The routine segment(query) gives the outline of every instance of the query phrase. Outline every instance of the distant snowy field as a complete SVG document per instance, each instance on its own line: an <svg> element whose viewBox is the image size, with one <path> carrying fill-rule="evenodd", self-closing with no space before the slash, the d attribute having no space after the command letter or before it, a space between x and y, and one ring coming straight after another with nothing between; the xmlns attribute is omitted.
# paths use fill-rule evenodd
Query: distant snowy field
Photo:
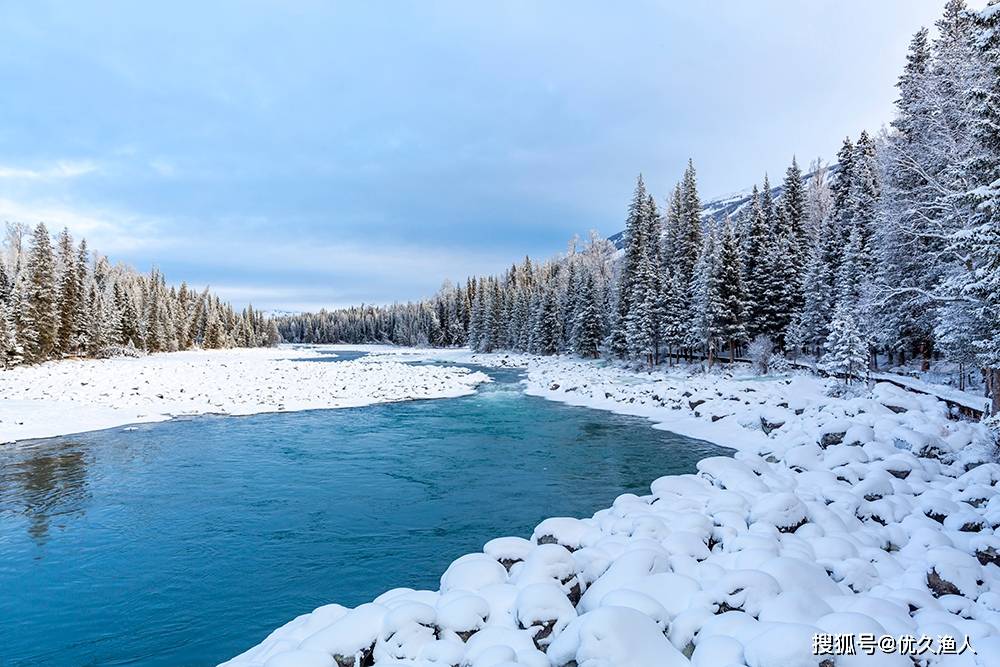
<svg viewBox="0 0 1000 667"><path fill-rule="evenodd" d="M316 348L282 346L275 349L242 349L182 352L103 360L67 360L0 371L0 443L68 434L168 419L174 416L214 413L235 415L357 406L403 400L454 397L470 393L489 377L463 368L405 364L390 357L368 357L351 361L321 363L307 359L324 357ZM324 346L325 351L337 350L335 346Z"/></svg>
<svg viewBox="0 0 1000 667"><path fill-rule="evenodd" d="M352 610L332 603L295 619L226 665L233 667L329 667L351 665L597 667L818 667L948 665L995 667L1000 650L1000 503L996 492L1000 476L985 429L977 423L949 421L945 403L882 383L846 398L830 397L828 381L806 376L765 378L661 372L644 373L602 363L511 355L474 355L455 351L443 355L454 361L526 367L528 392L554 400L645 416L660 427L737 448L736 458L714 457L699 462L697 474L663 477L653 482L649 496L623 495L590 518L552 518L542 522L530 537L497 537L479 553L461 556L442 574L439 591L394 590ZM926 643L926 648L866 655L859 641L867 634ZM851 635L858 655L814 655L815 636ZM955 637L955 651L967 640L977 654L934 655L951 649L940 637ZM403 352L386 358L442 357L441 352Z"/></svg>

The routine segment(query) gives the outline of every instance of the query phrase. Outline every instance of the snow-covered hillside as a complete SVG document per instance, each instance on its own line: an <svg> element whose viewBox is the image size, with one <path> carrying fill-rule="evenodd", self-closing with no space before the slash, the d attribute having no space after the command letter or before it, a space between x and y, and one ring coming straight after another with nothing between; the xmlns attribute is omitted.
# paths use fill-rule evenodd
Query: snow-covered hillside
<svg viewBox="0 0 1000 667"><path fill-rule="evenodd" d="M726 216L736 217L743 213L751 201L753 187L714 198L702 205L701 214L704 219L717 223L722 222ZM619 249L624 249L624 229L607 238ZM784 190L783 186L779 182L779 185L770 189L771 195L774 201L779 202ZM838 164L824 166L827 177L831 177L838 172ZM802 182L805 187L816 175L816 171L810 171L802 176Z"/></svg>
<svg viewBox="0 0 1000 667"><path fill-rule="evenodd" d="M993 666L1000 649L1000 504L996 491L1000 474L982 425L949 420L944 403L885 384L842 398L830 396L831 382L810 376L758 377L635 371L594 362L506 355L477 355L478 363L527 366L527 391L554 400L647 416L662 428L711 439L738 450L735 458L715 457L700 461L697 474L661 477L646 496L624 495L590 518L555 517L541 522L531 536L499 537L485 544L482 552L458 557L441 576L439 591L394 590L352 610L333 603L292 620L254 648L225 664L231 667L332 667L336 665L660 667L816 667L946 665ZM858 655L827 655L817 636L853 636ZM865 636L895 644L890 653L864 654ZM970 645L960 657L942 635Z"/></svg>

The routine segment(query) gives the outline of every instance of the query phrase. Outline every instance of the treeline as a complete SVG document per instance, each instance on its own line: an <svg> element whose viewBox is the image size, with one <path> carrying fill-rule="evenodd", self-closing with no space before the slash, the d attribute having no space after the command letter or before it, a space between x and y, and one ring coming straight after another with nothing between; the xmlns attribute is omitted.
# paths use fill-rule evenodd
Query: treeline
<svg viewBox="0 0 1000 667"><path fill-rule="evenodd" d="M548 354L571 352L591 357L604 354L656 364L677 356L715 358L776 349L789 356L812 355L830 370L854 375L886 358L895 363L938 357L982 369L996 409L1000 408L1000 3L994 0L980 13L969 12L961 0L949 0L932 41L926 29L916 33L899 84L898 115L886 132L844 140L834 170L814 165L806 179L794 158L778 191L766 179L744 208L719 223L704 217L692 163L661 208L640 177L628 208L623 252L615 252L608 242L594 236L583 248L539 265L526 260L500 275L469 279L464 286L447 286L427 302L326 312L283 318L278 325L286 339L313 342L381 341L402 344L467 345L482 351L506 349Z"/></svg>
<svg viewBox="0 0 1000 667"><path fill-rule="evenodd" d="M105 257L90 252L84 239L77 244L66 229L53 241L45 225L40 223L32 230L23 224L8 224L0 258L0 368L72 356L100 357L183 350L198 347L213 348L269 346L277 344L280 339L274 320L248 307L239 313L207 289L197 293L183 284L178 288L167 286L164 276L155 269L146 276L125 265L111 265Z"/></svg>

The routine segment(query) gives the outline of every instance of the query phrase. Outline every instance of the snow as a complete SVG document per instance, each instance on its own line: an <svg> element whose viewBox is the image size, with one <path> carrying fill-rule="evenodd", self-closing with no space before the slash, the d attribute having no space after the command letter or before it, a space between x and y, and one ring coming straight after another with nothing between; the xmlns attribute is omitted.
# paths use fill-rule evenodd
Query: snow
<svg viewBox="0 0 1000 667"><path fill-rule="evenodd" d="M871 377L876 380L890 380L895 383L904 385L914 390L952 402L979 411L988 411L990 399L972 392L960 390L956 388L928 382L924 380L893 373L872 373Z"/></svg>
<svg viewBox="0 0 1000 667"><path fill-rule="evenodd" d="M1000 641L1000 495L1000 465L990 459L986 427L968 421L949 421L946 406L933 396L912 394L884 383L846 395L833 395L834 381L807 376L700 374L684 369L648 372L608 363L515 355L473 355L466 352L380 351L385 360L446 358L452 361L525 368L527 393L563 402L647 417L653 426L712 441L736 449L735 457L710 457L698 462L696 474L662 477L652 482L650 495L625 494L590 518L554 517L541 522L530 537L493 538L480 553L461 556L442 574L440 591L396 591L375 601L405 611L385 616L380 628L366 627L345 650L373 649L377 665L520 665L760 667L819 664L811 648L815 633L847 633L955 635L959 646L967 634L978 653L939 663L988 666ZM300 630L306 626L322 638L326 631L301 617L226 665L256 667L318 645ZM836 664L909 665L909 656L839 656ZM334 629L346 622L326 607L320 609Z"/></svg>
<svg viewBox="0 0 1000 667"><path fill-rule="evenodd" d="M408 364L398 357L377 354L350 361L320 362L309 359L330 358L314 348L283 346L272 349L244 349L182 352L103 360L66 360L0 371L0 442L50 437L168 419L177 416L213 413L236 415L358 406L403 400L454 397L472 393L479 384L490 380L487 375L463 368Z"/></svg>

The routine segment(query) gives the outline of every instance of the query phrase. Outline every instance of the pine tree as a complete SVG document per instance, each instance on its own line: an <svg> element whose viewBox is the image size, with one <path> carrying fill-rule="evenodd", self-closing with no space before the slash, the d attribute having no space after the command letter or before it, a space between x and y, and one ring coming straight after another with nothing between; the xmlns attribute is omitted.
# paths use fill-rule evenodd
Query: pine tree
<svg viewBox="0 0 1000 667"><path fill-rule="evenodd" d="M856 227L851 234L841 262L836 282L836 300L837 308L845 312L856 312L861 303L862 267L862 233Z"/></svg>
<svg viewBox="0 0 1000 667"><path fill-rule="evenodd" d="M625 235L625 246L618 285L617 316L613 327L609 346L613 354L621 357L626 355L629 349L627 334L629 316L632 308L632 299L635 288L636 273L646 249L648 226L647 220L649 199L642 176L640 173L627 213Z"/></svg>
<svg viewBox="0 0 1000 667"><path fill-rule="evenodd" d="M778 213L774 198L774 193L771 185L769 181L769 177L765 172L760 198L760 205L762 214L764 218L764 228L769 235L777 235L780 231L778 221Z"/></svg>
<svg viewBox="0 0 1000 667"><path fill-rule="evenodd" d="M676 184L667 203L664 226L663 253L664 264L677 272L679 268L683 263L686 250L685 242L684 207L681 190L681 184Z"/></svg>
<svg viewBox="0 0 1000 667"><path fill-rule="evenodd" d="M831 285L832 281L828 274L829 268L824 257L824 244L820 234L817 234L808 257L803 278L803 307L794 320L797 336L797 341L801 346L810 348L816 355L828 335L830 318L830 307L833 302Z"/></svg>
<svg viewBox="0 0 1000 667"><path fill-rule="evenodd" d="M792 248L792 241L788 235L782 234L771 240L764 255L764 265L767 267L763 282L764 286L765 304L761 310L763 314L759 334L766 335L774 341L779 348L783 348L785 332L792 319L800 309L797 303L799 289L798 284L800 280L795 269Z"/></svg>
<svg viewBox="0 0 1000 667"><path fill-rule="evenodd" d="M653 363L654 351L658 292L648 287L655 281L655 270L651 259L644 254L641 258L634 282L630 310L626 319L626 339L630 355Z"/></svg>
<svg viewBox="0 0 1000 667"><path fill-rule="evenodd" d="M120 281L115 281L114 286L114 294L115 310L119 316L119 325L112 327L119 333L117 337L120 342L118 344L128 347L143 348L143 342L140 328L141 324L133 297Z"/></svg>
<svg viewBox="0 0 1000 667"><path fill-rule="evenodd" d="M0 299L0 368L9 368L21 362L23 357L23 351L17 340L14 326L11 315L11 309L7 301Z"/></svg>
<svg viewBox="0 0 1000 667"><path fill-rule="evenodd" d="M503 297L498 280L490 280L487 294L484 302L485 308L484 331L479 343L483 351L490 352L499 348L501 344L500 340L502 324Z"/></svg>
<svg viewBox="0 0 1000 667"><path fill-rule="evenodd" d="M787 239L790 254L788 260L791 269L793 282L791 286L791 305L795 312L801 309L803 297L801 284L803 271L809 251L809 241L806 229L806 196L801 171L794 156L792 163L787 169L782 188L782 196L780 210L781 232Z"/></svg>
<svg viewBox="0 0 1000 667"><path fill-rule="evenodd" d="M979 362L987 370L992 398L992 412L1000 415L1000 1L992 0L988 6L975 16L977 55L983 65L980 83L971 91L972 109L971 130L976 143L975 155L968 163L968 171L974 185L966 196L973 206L968 235L958 236L957 241L962 244L967 237L972 261L972 271L967 275L963 290L966 296L974 299L973 310L981 334L976 342Z"/></svg>
<svg viewBox="0 0 1000 667"><path fill-rule="evenodd" d="M671 354L685 344L686 340L685 336L687 323L685 289L678 284L675 271L667 270L661 280L660 304L659 311L661 316L659 326L663 343L668 347L668 354Z"/></svg>
<svg viewBox="0 0 1000 667"><path fill-rule="evenodd" d="M651 317L649 324L649 333L651 338L652 360L654 364L659 363L659 351L661 340L660 323L662 319L661 302L661 276L664 264L663 241L663 222L653 197L649 196L647 201L646 220L646 245L644 254L647 267L643 275L642 281L644 290L644 298L647 302Z"/></svg>
<svg viewBox="0 0 1000 667"><path fill-rule="evenodd" d="M594 279L592 274L588 273L583 276L581 290L577 300L577 310L574 317L572 339L573 350L580 356L595 358L599 357L599 348L602 336L602 327L603 317Z"/></svg>
<svg viewBox="0 0 1000 667"><path fill-rule="evenodd" d="M744 243L744 250L742 254L742 272L746 294L746 309L745 318L747 333L749 338L768 333L769 329L767 310L770 297L767 290L767 281L770 268L767 263L768 246L774 238L768 228L758 189L756 184L753 188L749 204L749 227Z"/></svg>
<svg viewBox="0 0 1000 667"><path fill-rule="evenodd" d="M864 271L870 272L873 266L874 255L872 251L871 239L874 233L881 189L878 172L879 172L878 158L874 139L863 130L854 149L852 169L852 178L850 196L851 224L848 236L855 230L858 232L861 252L858 259Z"/></svg>
<svg viewBox="0 0 1000 667"><path fill-rule="evenodd" d="M844 375L846 383L850 384L852 377L862 372L866 368L867 346L863 340L853 315L849 309L839 306L833 318L831 325L831 330L826 342L827 353L823 358L823 365L830 372Z"/></svg>
<svg viewBox="0 0 1000 667"><path fill-rule="evenodd" d="M911 142L919 140L926 131L927 114L928 76L931 59L931 54L927 28L921 28L911 40L903 73L896 84L900 92L900 96L896 102L899 113L891 124L898 131L902 141Z"/></svg>
<svg viewBox="0 0 1000 667"><path fill-rule="evenodd" d="M741 276L739 245L732 222L727 215L724 221L717 265L718 274L717 283L719 291L720 309L718 326L721 338L728 342L731 363L735 359L737 348L748 340L745 324L746 296Z"/></svg>
<svg viewBox="0 0 1000 667"><path fill-rule="evenodd" d="M840 236L845 242L848 238L853 218L852 199L852 184L854 180L854 145L848 136L844 141L837 155L838 169L835 177L831 185L834 217L836 221Z"/></svg>
<svg viewBox="0 0 1000 667"><path fill-rule="evenodd" d="M689 315L688 344L693 348L704 350L710 367L719 348L722 335L721 327L723 308L721 297L717 259L717 241L714 229L710 229L703 237L702 250L694 268L689 288Z"/></svg>
<svg viewBox="0 0 1000 667"><path fill-rule="evenodd" d="M146 349L151 352L160 352L168 350L168 334L165 319L165 308L163 289L159 272L154 268L149 276L144 319L146 331L143 337Z"/></svg>
<svg viewBox="0 0 1000 667"><path fill-rule="evenodd" d="M10 303L13 294L14 284L14 280L5 266L1 257L0 259L0 303Z"/></svg>
<svg viewBox="0 0 1000 667"><path fill-rule="evenodd" d="M24 300L21 305L22 313L17 334L23 345L26 359L31 362L40 362L52 357L57 350L57 340L59 323L57 313L56 280L55 265L50 236L44 224L40 222L34 229L31 248L27 264Z"/></svg>
<svg viewBox="0 0 1000 667"><path fill-rule="evenodd" d="M56 342L56 349L59 354L66 355L74 352L74 335L76 331L76 324L75 319L79 308L78 279L78 270L76 264L76 250L68 229L63 229L58 238L58 263L59 269L57 309L58 313L58 334Z"/></svg>
<svg viewBox="0 0 1000 667"><path fill-rule="evenodd" d="M228 342L226 332L227 327L226 324L227 314L223 311L217 298L209 296L206 300L206 319L204 339L204 347L207 349L222 349L228 346Z"/></svg>
<svg viewBox="0 0 1000 667"><path fill-rule="evenodd" d="M90 279L89 272L89 253L86 239L81 239L76 256L76 271L74 276L75 284L76 309L73 316L73 332L71 342L71 349L76 352L86 353L91 348L90 333L93 327L92 320L95 315L94 311L90 309L89 296Z"/></svg>
<svg viewBox="0 0 1000 667"><path fill-rule="evenodd" d="M468 329L468 343L471 349L475 351L481 351L482 342L485 338L483 331L485 318L484 286L480 278L480 280L475 290Z"/></svg>
<svg viewBox="0 0 1000 667"><path fill-rule="evenodd" d="M687 168L682 179L680 190L682 208L681 213L680 227L677 240L678 248L675 257L679 272L679 278L686 283L691 279L694 267L702 248L702 208L697 186L697 180L693 161L689 159Z"/></svg>
<svg viewBox="0 0 1000 667"><path fill-rule="evenodd" d="M560 304L560 320L562 324L561 349L572 349L572 339L573 319L577 310L577 299L582 288L580 283L581 277L578 271L578 259L575 252L575 238L572 244L573 248L565 261L565 271L561 272L565 277L565 284L560 286L559 300Z"/></svg>
<svg viewBox="0 0 1000 667"><path fill-rule="evenodd" d="M537 352L544 355L552 355L559 352L560 331L561 327L559 320L559 306L557 297L554 289L547 287L544 292L540 305L537 329Z"/></svg>

